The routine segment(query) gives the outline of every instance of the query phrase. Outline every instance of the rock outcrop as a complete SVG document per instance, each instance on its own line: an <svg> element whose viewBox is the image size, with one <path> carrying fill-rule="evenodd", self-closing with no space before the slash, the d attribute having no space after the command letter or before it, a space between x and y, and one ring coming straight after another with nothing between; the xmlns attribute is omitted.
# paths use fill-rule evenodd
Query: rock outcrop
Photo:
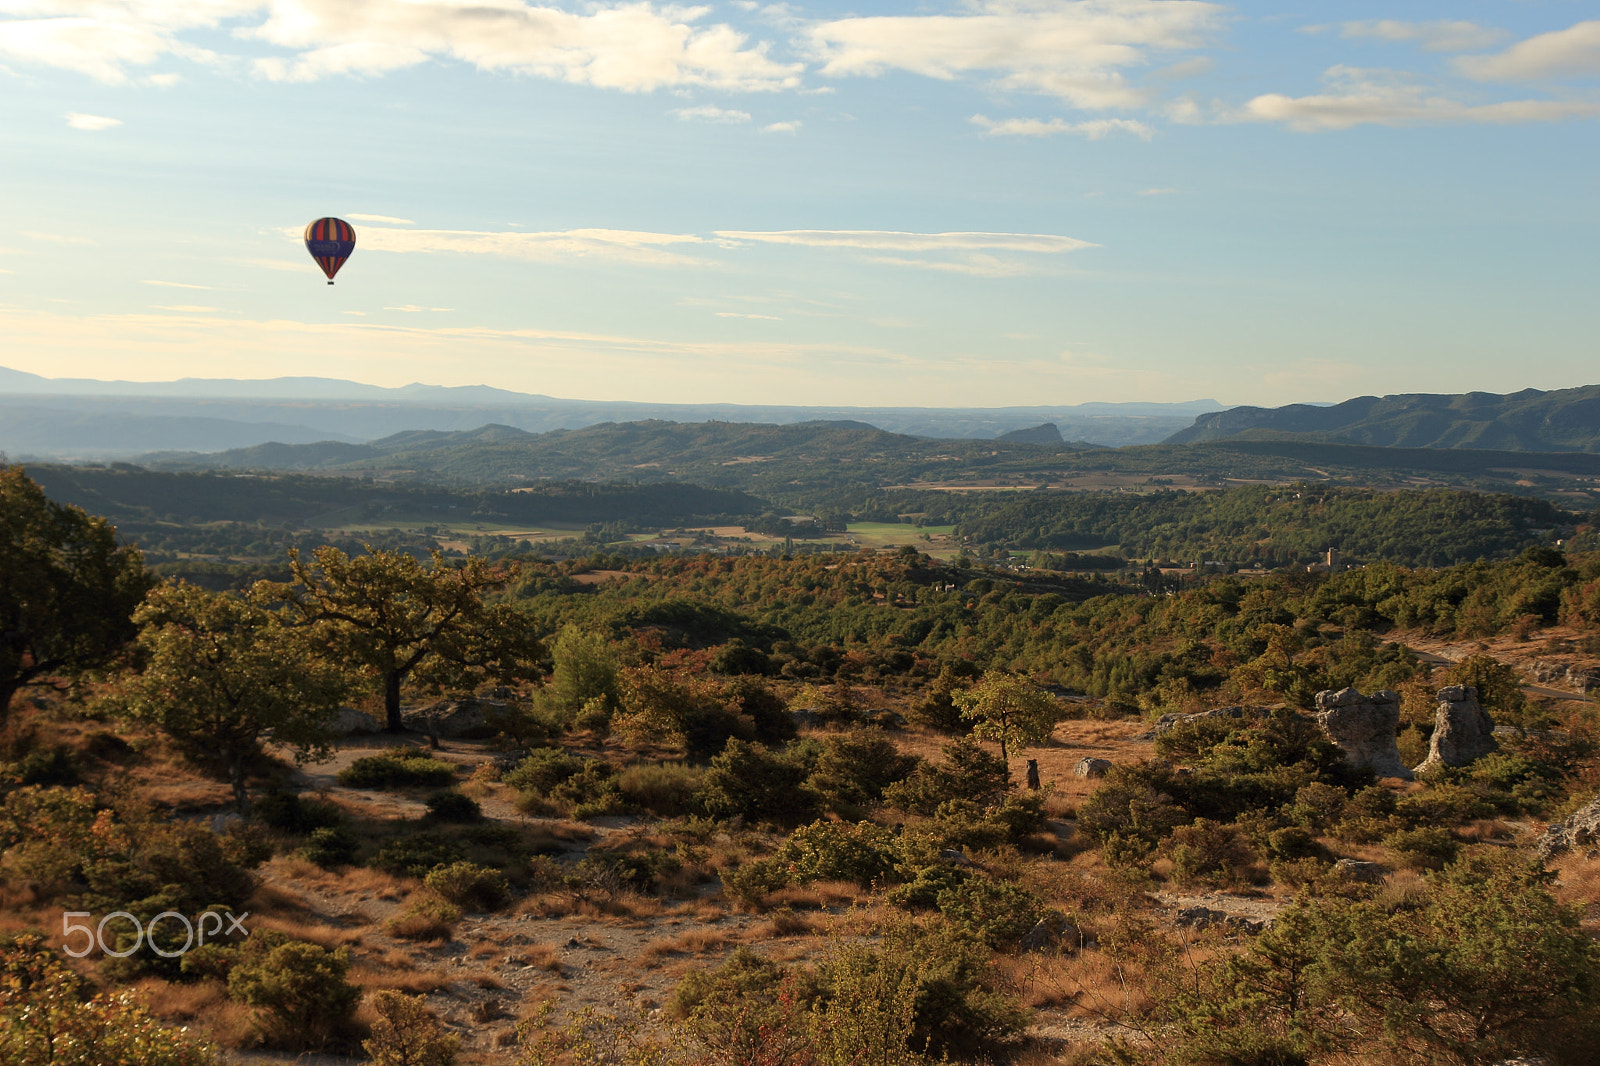
<svg viewBox="0 0 1600 1066"><path fill-rule="evenodd" d="M341 736L374 734L382 731L383 724L369 714L348 706L342 706L328 724L330 732Z"/></svg>
<svg viewBox="0 0 1600 1066"><path fill-rule="evenodd" d="M444 699L424 707L403 712L402 720L405 727L430 736L443 739L464 739L492 737L500 731L497 720L510 712L510 704L504 701L467 697L455 700Z"/></svg>
<svg viewBox="0 0 1600 1066"><path fill-rule="evenodd" d="M1106 759L1087 757L1080 760L1074 767L1074 776L1082 778L1094 778L1103 777L1111 769L1113 764Z"/></svg>
<svg viewBox="0 0 1600 1066"><path fill-rule="evenodd" d="M1440 766L1458 767L1465 766L1497 749L1497 742L1493 739L1494 723L1478 702L1476 687L1455 685L1442 688L1438 694L1438 703L1428 757L1415 769L1418 774Z"/></svg>
<svg viewBox="0 0 1600 1066"><path fill-rule="evenodd" d="M1600 798L1597 798L1560 823L1550 824L1534 845L1540 860L1547 861L1569 850L1588 850L1600 846Z"/></svg>
<svg viewBox="0 0 1600 1066"><path fill-rule="evenodd" d="M1400 694L1390 691L1379 691L1368 697L1353 688L1320 691L1315 698L1316 718L1329 737L1344 752L1346 760L1352 766L1369 768L1380 778L1412 779L1412 772L1402 764L1396 745L1400 707Z"/></svg>

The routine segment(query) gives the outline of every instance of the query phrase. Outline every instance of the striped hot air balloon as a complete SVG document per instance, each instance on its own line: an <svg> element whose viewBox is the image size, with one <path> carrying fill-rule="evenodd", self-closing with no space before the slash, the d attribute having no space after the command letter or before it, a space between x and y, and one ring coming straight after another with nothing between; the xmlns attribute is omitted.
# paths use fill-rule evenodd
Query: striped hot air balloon
<svg viewBox="0 0 1600 1066"><path fill-rule="evenodd" d="M354 250L356 238L354 228L342 219L328 217L316 220L306 227L304 237L307 250L329 279L328 285L334 284L333 278Z"/></svg>

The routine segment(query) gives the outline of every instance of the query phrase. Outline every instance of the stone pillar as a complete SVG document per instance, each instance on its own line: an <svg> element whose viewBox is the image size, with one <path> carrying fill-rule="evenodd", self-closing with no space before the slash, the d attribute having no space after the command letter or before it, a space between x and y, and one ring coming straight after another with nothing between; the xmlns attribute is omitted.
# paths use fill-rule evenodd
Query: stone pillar
<svg viewBox="0 0 1600 1066"><path fill-rule="evenodd" d="M1027 761L1026 774L1026 784L1029 789L1034 790L1038 790L1041 786L1038 764L1037 759L1030 759Z"/></svg>
<svg viewBox="0 0 1600 1066"><path fill-rule="evenodd" d="M1412 772L1401 763L1396 744L1399 720L1400 695L1390 691L1380 691L1369 697L1352 688L1319 692L1315 698L1315 716L1329 737L1344 752L1347 763L1355 767L1368 767L1380 778L1412 779Z"/></svg>
<svg viewBox="0 0 1600 1066"><path fill-rule="evenodd" d="M1434 727L1427 759L1415 769L1418 774L1439 766L1459 767L1467 765L1498 748L1493 736L1494 723L1478 702L1476 687L1456 685L1443 688L1439 691Z"/></svg>

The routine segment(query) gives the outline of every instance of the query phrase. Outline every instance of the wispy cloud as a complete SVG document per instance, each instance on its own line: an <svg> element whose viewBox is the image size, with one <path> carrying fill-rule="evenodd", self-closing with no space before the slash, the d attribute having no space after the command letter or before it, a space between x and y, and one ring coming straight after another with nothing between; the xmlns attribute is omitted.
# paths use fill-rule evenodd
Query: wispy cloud
<svg viewBox="0 0 1600 1066"><path fill-rule="evenodd" d="M988 136L1019 136L1044 137L1064 134L1082 136L1092 140L1097 140L1114 133L1126 133L1150 141L1155 131L1137 120L1119 119L1095 119L1074 123L1055 117L1048 119L1016 118L1001 120L993 120L981 114L976 114L969 121L984 128Z"/></svg>
<svg viewBox="0 0 1600 1066"><path fill-rule="evenodd" d="M1600 101L1527 99L1480 104L1469 103L1441 93L1394 71L1341 67L1333 67L1324 75L1330 91L1301 97L1270 93L1250 100L1234 118L1249 121L1280 122L1302 132L1340 130L1366 124L1401 127L1446 124L1518 124L1600 116Z"/></svg>
<svg viewBox="0 0 1600 1066"><path fill-rule="evenodd" d="M1172 195L1179 193L1178 188L1166 187L1153 187L1136 191L1136 195L1143 197L1148 197Z"/></svg>
<svg viewBox="0 0 1600 1066"><path fill-rule="evenodd" d="M237 37L261 41L292 53L255 59L252 67L259 76L276 81L313 81L332 76L373 76L443 58L487 69L630 91L687 86L756 91L797 87L802 65L772 60L765 45L723 23L705 23L710 7L630 1L590 4L577 12L515 0L486 0L472 4L443 0L88 0L10 0L5 9L23 17L0 23L0 53L21 62L74 70L110 84L125 82L130 68L148 66L167 56L212 63L220 58L189 40L190 31L215 31L227 24Z"/></svg>
<svg viewBox="0 0 1600 1066"><path fill-rule="evenodd" d="M206 313L217 312L219 308L209 306L187 305L154 305L152 309L184 313Z"/></svg>
<svg viewBox="0 0 1600 1066"><path fill-rule="evenodd" d="M1569 75L1590 76L1600 73L1600 20L1579 22L1566 29L1542 34L1526 39L1495 55L1460 57L1455 61L1456 69L1469 77L1484 81L1517 81L1538 80Z"/></svg>
<svg viewBox="0 0 1600 1066"><path fill-rule="evenodd" d="M757 320L778 321L783 321L779 316L757 314L719 311L714 313L715 317L724 318L753 319Z"/></svg>
<svg viewBox="0 0 1600 1066"><path fill-rule="evenodd" d="M74 235L66 235L46 232L27 230L20 230L19 234L32 240L47 243L93 246L96 242L90 238Z"/></svg>
<svg viewBox="0 0 1600 1066"><path fill-rule="evenodd" d="M87 131L100 131L116 127L123 124L121 120L109 117L75 112L69 112L64 116L67 124L70 128Z"/></svg>
<svg viewBox="0 0 1600 1066"><path fill-rule="evenodd" d="M827 76L876 75L893 69L947 81L975 73L991 76L1001 89L1056 95L1081 108L1125 108L1147 104L1149 92L1128 82L1123 71L1146 64L1152 54L1198 49L1223 18L1221 5L1183 0L980 0L966 14L854 17L824 22L809 29L810 42Z"/></svg>
<svg viewBox="0 0 1600 1066"><path fill-rule="evenodd" d="M141 284L164 287L197 290L212 291L214 287L205 285L173 282L161 280L144 280Z"/></svg>
<svg viewBox="0 0 1600 1066"><path fill-rule="evenodd" d="M540 262L567 262L575 260L609 261L642 265L689 265L698 261L671 249L675 246L706 244L703 238L695 235L601 229L579 229L551 232L510 232L366 228L360 233L362 249L400 253L448 253L498 256Z"/></svg>
<svg viewBox="0 0 1600 1066"><path fill-rule="evenodd" d="M1044 234L976 232L926 233L868 230L791 230L787 231L716 231L716 236L731 241L823 247L925 252L1002 250L1016 252L1057 253L1095 247L1092 243L1060 235Z"/></svg>
<svg viewBox="0 0 1600 1066"><path fill-rule="evenodd" d="M1350 21L1339 24L1340 36L1347 39L1369 39L1397 43L1417 43L1425 50L1439 52L1460 52L1490 47L1509 35L1503 30L1481 26L1470 21L1456 20L1410 21L1384 19L1380 20ZM1328 28L1319 26L1306 28L1312 31Z"/></svg>
<svg viewBox="0 0 1600 1066"><path fill-rule="evenodd" d="M406 305L386 306L384 310L410 313L425 312L449 312L454 310L453 308L431 307L427 307L411 304Z"/></svg>
<svg viewBox="0 0 1600 1066"><path fill-rule="evenodd" d="M397 225L414 225L413 220L384 215L357 213L348 213L341 217L361 221Z"/></svg>
<svg viewBox="0 0 1600 1066"><path fill-rule="evenodd" d="M798 120L791 120L771 123L762 127L760 133L795 133L800 129L803 123Z"/></svg>
<svg viewBox="0 0 1600 1066"><path fill-rule="evenodd" d="M698 106L673 109L671 113L677 116L680 120L728 124L738 124L751 122L751 116L748 112L734 109L725 109L712 105L700 105Z"/></svg>

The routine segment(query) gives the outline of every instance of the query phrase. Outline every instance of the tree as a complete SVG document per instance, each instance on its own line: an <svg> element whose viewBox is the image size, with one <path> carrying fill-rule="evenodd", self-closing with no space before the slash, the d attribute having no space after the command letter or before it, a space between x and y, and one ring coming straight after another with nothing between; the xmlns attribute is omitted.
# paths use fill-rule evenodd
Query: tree
<svg viewBox="0 0 1600 1066"><path fill-rule="evenodd" d="M379 1018L372 1024L372 1037L361 1044L371 1059L372 1066L452 1066L456 1062L459 1037L446 1033L439 1020L427 1009L425 996L410 997L392 990L384 990L374 994L371 1003Z"/></svg>
<svg viewBox="0 0 1600 1066"><path fill-rule="evenodd" d="M54 503L18 466L0 467L0 723L5 719L12 698L20 688L47 683L61 675L106 664L137 632L131 614L155 582L135 548L117 545L114 528L103 519L89 515L80 508Z"/></svg>
<svg viewBox="0 0 1600 1066"><path fill-rule="evenodd" d="M382 688L388 732L403 732L400 705L401 686L407 679L450 687L480 677L506 681L533 675L540 648L528 618L509 606L486 604L483 594L501 588L509 577L476 556L453 568L436 552L429 567L405 552L381 550L353 558L327 546L314 550L314 564L307 564L295 549L288 556L295 583L270 587L271 594L283 597L302 620L320 626L336 652L366 670Z"/></svg>
<svg viewBox="0 0 1600 1066"><path fill-rule="evenodd" d="M231 785L240 814L249 816L247 777L265 739L292 746L299 758L323 754L331 738L327 726L357 681L346 668L325 658L313 630L292 625L257 601L181 583L155 588L133 618L142 627L137 641L149 658L144 671L124 679L114 700L127 716L151 723L174 741L187 759L214 770Z"/></svg>
<svg viewBox="0 0 1600 1066"><path fill-rule="evenodd" d="M1009 744L1014 743L1020 747L1038 746L1049 737L1060 718L1060 711L1056 701L1023 678L996 671L989 671L969 690L952 694L951 698L963 718L975 722L974 735L986 739L999 740L1002 759L1009 761Z"/></svg>

